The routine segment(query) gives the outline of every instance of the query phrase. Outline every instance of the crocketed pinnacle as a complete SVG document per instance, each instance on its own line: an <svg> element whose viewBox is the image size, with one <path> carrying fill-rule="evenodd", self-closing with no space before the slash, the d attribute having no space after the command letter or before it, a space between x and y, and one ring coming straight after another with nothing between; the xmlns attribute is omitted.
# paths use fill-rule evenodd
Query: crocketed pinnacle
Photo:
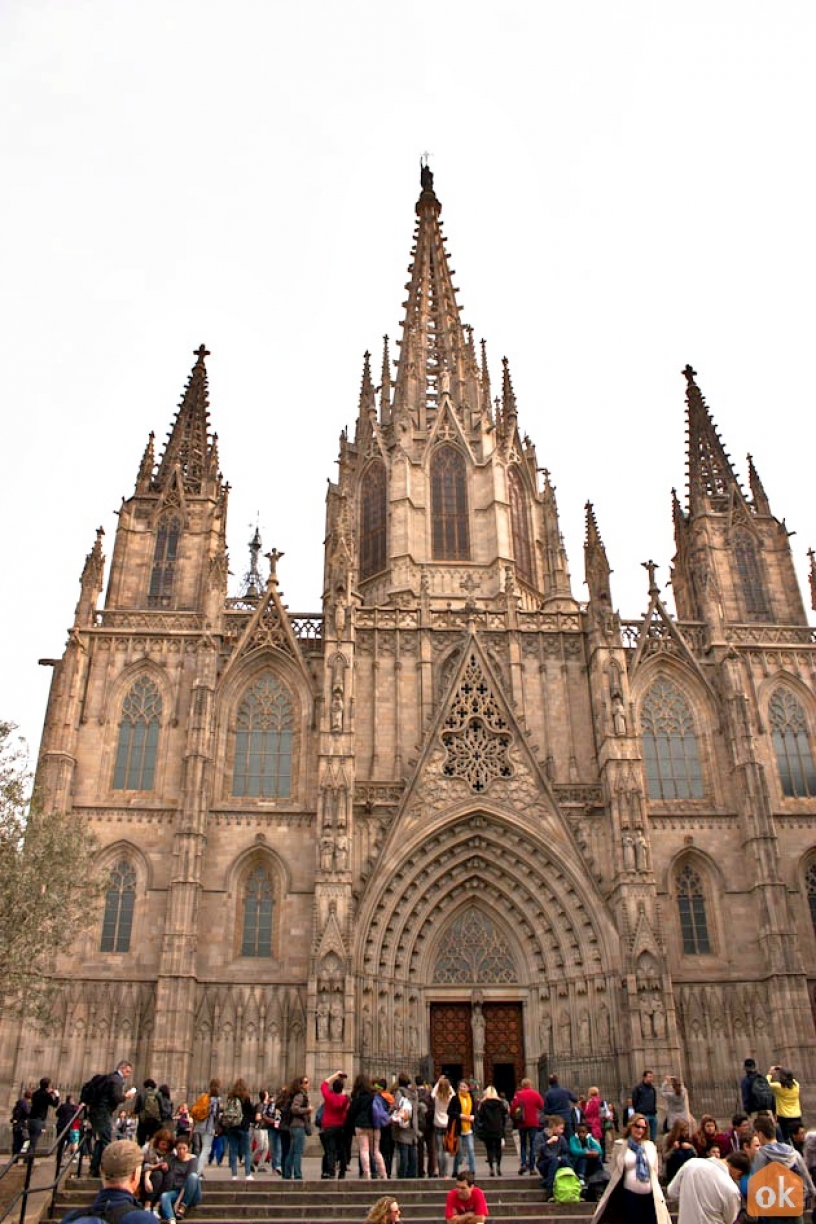
<svg viewBox="0 0 816 1224"><path fill-rule="evenodd" d="M739 487L729 458L723 446L701 392L695 381L696 373L688 364L683 371L687 382L688 474L690 512L695 513L710 507L722 509L731 490Z"/></svg>
<svg viewBox="0 0 816 1224"><path fill-rule="evenodd" d="M611 605L610 568L605 548L599 530L592 503L587 502L585 506L586 515L585 560L585 576L591 602L601 601Z"/></svg>
<svg viewBox="0 0 816 1224"><path fill-rule="evenodd" d="M440 221L441 205L433 189L433 173L424 165L421 174L422 190L416 205L417 220L408 281L398 369L394 393L394 418L410 417L415 427L424 428L435 413L441 391L448 390L458 411L467 402L472 410L478 409L478 375L474 363L468 358L468 338L462 323Z"/></svg>
<svg viewBox="0 0 816 1224"><path fill-rule="evenodd" d="M502 415L505 424L511 431L517 420L517 406L507 357L502 357L503 372L502 391Z"/></svg>
<svg viewBox="0 0 816 1224"><path fill-rule="evenodd" d="M816 554L812 548L808 552L808 557L810 562L809 577L809 581L811 596L811 606L812 610L816 611Z"/></svg>
<svg viewBox="0 0 816 1224"><path fill-rule="evenodd" d="M201 494L203 483L209 473L210 452L208 387L205 359L209 354L203 343L196 352L197 360L193 368L166 443L153 487L161 491L170 479L175 468L179 467L185 491L192 494Z"/></svg>
<svg viewBox="0 0 816 1224"><path fill-rule="evenodd" d="M155 464L155 458L154 445L155 435L153 431L150 431L147 444L144 451L139 470L137 480L137 492L144 492L149 490L152 481Z"/></svg>
<svg viewBox="0 0 816 1224"><path fill-rule="evenodd" d="M754 510L757 514L767 515L771 513L769 501L751 455L747 456L749 475L749 485L751 492Z"/></svg>
<svg viewBox="0 0 816 1224"><path fill-rule="evenodd" d="M383 349L380 394L380 417L382 425L388 424L390 419L391 401L391 377L389 343L389 338L387 334L383 336Z"/></svg>

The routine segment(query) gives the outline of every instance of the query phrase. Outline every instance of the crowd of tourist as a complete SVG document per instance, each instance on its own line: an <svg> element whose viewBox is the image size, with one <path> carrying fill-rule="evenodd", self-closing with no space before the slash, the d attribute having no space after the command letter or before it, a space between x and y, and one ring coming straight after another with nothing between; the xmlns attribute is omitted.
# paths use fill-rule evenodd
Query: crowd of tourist
<svg viewBox="0 0 816 1224"><path fill-rule="evenodd" d="M526 1078L509 1101L490 1084L481 1090L467 1078L453 1083L442 1074L433 1085L403 1071L389 1084L360 1072L351 1084L342 1068L328 1075L313 1092L308 1077L298 1076L288 1085L253 1096L243 1078L224 1089L217 1078L191 1103L173 1104L168 1086L147 1077L139 1089L125 1087L133 1068L124 1060L113 1073L93 1077L83 1088L79 1102L61 1098L47 1077L17 1100L12 1117L14 1153L34 1153L52 1109L60 1136L58 1163L82 1142L83 1109L92 1174L113 1170L137 1206L175 1224L199 1204L208 1166L228 1160L232 1179L252 1181L259 1172L302 1181L305 1140L316 1130L322 1146L321 1177L344 1179L350 1170L363 1179L455 1178L457 1184L447 1197L445 1218L486 1213L483 1191L475 1185L477 1141L483 1149L489 1176L501 1177L509 1155L519 1174L537 1174L544 1197L566 1202L582 1198L597 1202L593 1223L622 1217L632 1224L669 1224L666 1198L679 1200L679 1224L731 1224L746 1201L748 1177L775 1160L801 1180L806 1200L813 1199L816 1168L816 1131L804 1130L798 1082L789 1070L775 1065L763 1076L747 1058L740 1087L743 1108L723 1127L711 1113L695 1119L688 1091L679 1075L669 1073L658 1088L653 1071L645 1071L621 1111L594 1086L579 1095L551 1075L543 1096ZM372 1222L400 1220L400 1207L393 1196L380 1196L367 1219ZM131 1148L140 1153L138 1182L131 1187Z"/></svg>

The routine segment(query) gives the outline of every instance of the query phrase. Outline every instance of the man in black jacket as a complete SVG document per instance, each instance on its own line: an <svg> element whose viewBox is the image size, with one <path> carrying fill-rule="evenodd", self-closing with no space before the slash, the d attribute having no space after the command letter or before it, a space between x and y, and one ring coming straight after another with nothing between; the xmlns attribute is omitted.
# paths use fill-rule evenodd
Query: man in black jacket
<svg viewBox="0 0 816 1224"><path fill-rule="evenodd" d="M632 1102L635 1112L642 1113L649 1123L651 1142L657 1142L657 1097L654 1085L654 1074L652 1070L645 1070L641 1082L634 1087L632 1094Z"/></svg>
<svg viewBox="0 0 816 1224"><path fill-rule="evenodd" d="M115 1071L106 1077L103 1083L99 1084L91 1101L86 1101L88 1109L88 1119L94 1135L95 1143L91 1159L90 1176L99 1176L102 1154L112 1139L113 1117L126 1098L130 1098L136 1094L135 1086L125 1090L125 1084L132 1074L132 1065L129 1060L125 1059L119 1062Z"/></svg>

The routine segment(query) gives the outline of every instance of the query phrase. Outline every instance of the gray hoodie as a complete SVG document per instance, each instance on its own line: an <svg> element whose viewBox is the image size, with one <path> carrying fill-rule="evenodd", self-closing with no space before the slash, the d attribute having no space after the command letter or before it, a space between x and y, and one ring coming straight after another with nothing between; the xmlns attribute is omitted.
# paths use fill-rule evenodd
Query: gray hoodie
<svg viewBox="0 0 816 1224"><path fill-rule="evenodd" d="M752 1174L757 1172L769 1163L777 1162L799 1175L803 1179L805 1196L811 1203L816 1195L816 1189L801 1155L790 1145L776 1141L771 1141L761 1146L755 1155L751 1170Z"/></svg>

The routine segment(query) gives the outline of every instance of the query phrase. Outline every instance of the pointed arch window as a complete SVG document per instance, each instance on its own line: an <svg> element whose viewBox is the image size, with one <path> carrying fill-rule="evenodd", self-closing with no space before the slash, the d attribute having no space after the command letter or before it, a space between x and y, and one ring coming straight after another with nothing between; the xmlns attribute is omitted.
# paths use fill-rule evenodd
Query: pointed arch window
<svg viewBox="0 0 816 1224"><path fill-rule="evenodd" d="M130 949L131 935L135 904L136 886L136 872L128 860L122 860L111 870L109 884L105 896L105 903L100 948L101 952L127 953Z"/></svg>
<svg viewBox="0 0 816 1224"><path fill-rule="evenodd" d="M806 877L806 885L809 908L814 934L816 934L816 864L812 864L807 868Z"/></svg>
<svg viewBox="0 0 816 1224"><path fill-rule="evenodd" d="M816 777L804 709L788 689L780 687L773 692L769 705L769 718L782 791L786 797L804 797L816 795Z"/></svg>
<svg viewBox="0 0 816 1224"><path fill-rule="evenodd" d="M360 561L360 576L363 580L383 571L386 566L387 525L386 479L385 466L383 461L377 460L370 464L365 470L361 484Z"/></svg>
<svg viewBox="0 0 816 1224"><path fill-rule="evenodd" d="M528 509L522 479L516 466L510 468L508 478L510 512L515 564L520 576L530 585L534 585L533 558L530 535Z"/></svg>
<svg viewBox="0 0 816 1224"><path fill-rule="evenodd" d="M113 790L153 790L162 706L162 701L157 684L150 677L144 676L137 679L124 700L114 769Z"/></svg>
<svg viewBox="0 0 816 1224"><path fill-rule="evenodd" d="M433 454L430 467L431 488L432 544L433 558L439 560L469 561L470 555L466 462L463 455L453 446L445 445L438 448Z"/></svg>
<svg viewBox="0 0 816 1224"><path fill-rule="evenodd" d="M164 516L160 521L157 529L148 599L148 605L159 607L168 606L172 600L181 531L181 520L176 514Z"/></svg>
<svg viewBox="0 0 816 1224"><path fill-rule="evenodd" d="M288 689L277 677L268 674L259 678L249 687L238 708L236 730L232 793L238 797L284 798L290 796L294 720L292 702Z"/></svg>
<svg viewBox="0 0 816 1224"><path fill-rule="evenodd" d="M704 798L703 780L697 738L691 710L685 696L669 678L661 677L652 684L644 698L641 710L641 727L649 797L663 800Z"/></svg>
<svg viewBox="0 0 816 1224"><path fill-rule="evenodd" d="M748 620L769 620L770 616L759 558L754 540L744 532L739 532L735 538L733 547L736 569L741 589L745 615Z"/></svg>
<svg viewBox="0 0 816 1224"><path fill-rule="evenodd" d="M675 882L683 951L684 955L705 955L711 952L704 890L700 874L689 864L684 864L676 873Z"/></svg>
<svg viewBox="0 0 816 1224"><path fill-rule="evenodd" d="M271 957L274 907L274 895L272 883L269 873L261 866L255 866L244 880L242 924L241 955L247 957Z"/></svg>

